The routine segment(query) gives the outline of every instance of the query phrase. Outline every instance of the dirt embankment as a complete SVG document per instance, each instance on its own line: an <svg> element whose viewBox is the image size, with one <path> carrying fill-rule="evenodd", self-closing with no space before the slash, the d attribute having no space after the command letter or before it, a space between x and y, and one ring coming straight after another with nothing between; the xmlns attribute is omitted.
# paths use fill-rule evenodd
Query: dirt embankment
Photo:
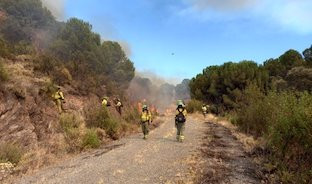
<svg viewBox="0 0 312 184"><path fill-rule="evenodd" d="M55 104L48 93L48 89L51 84L50 78L34 71L34 63L30 56L20 56L13 60L5 60L1 58L9 75L9 79L5 83L0 85L0 144L15 144L20 147L24 154L20 163L16 169L15 173L24 173L41 168L43 166L49 165L65 158L69 156L66 151L66 141L63 132L60 127L59 122L60 117ZM96 94L80 95L70 84L62 87L65 97L64 109L68 112L73 113L84 120L84 108L91 103L100 104L100 99ZM120 119L115 111L114 107L110 107L112 115ZM102 139L109 139L107 136ZM1 180L1 172L0 174L0 182Z"/></svg>

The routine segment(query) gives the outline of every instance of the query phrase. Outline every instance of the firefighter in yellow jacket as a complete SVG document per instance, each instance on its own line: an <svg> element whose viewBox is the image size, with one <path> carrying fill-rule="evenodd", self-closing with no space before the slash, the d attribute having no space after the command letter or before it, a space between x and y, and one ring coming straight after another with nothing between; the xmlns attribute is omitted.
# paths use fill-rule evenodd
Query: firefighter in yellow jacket
<svg viewBox="0 0 312 184"><path fill-rule="evenodd" d="M143 139L147 139L147 137L149 133L149 129L148 127L149 125L152 121L152 117L151 113L148 108L147 105L144 105L142 109L141 119L141 123L142 131L144 135Z"/></svg>
<svg viewBox="0 0 312 184"><path fill-rule="evenodd" d="M183 102L184 101L178 101L178 106L176 110L175 123L175 125L177 129L177 138L176 136L177 141L182 142L184 139L185 121L186 122L187 111Z"/></svg>
<svg viewBox="0 0 312 184"><path fill-rule="evenodd" d="M110 106L111 105L109 99L109 97L105 96L104 98L103 96L102 105L103 109L105 106L105 108Z"/></svg>
<svg viewBox="0 0 312 184"><path fill-rule="evenodd" d="M62 105L65 99L64 96L63 91L62 93L60 88L59 86L57 90L52 96L57 106L59 113L62 113L63 111L63 105Z"/></svg>
<svg viewBox="0 0 312 184"><path fill-rule="evenodd" d="M202 113L204 117L205 118L207 114L208 110L207 106L204 104L203 103L202 109Z"/></svg>

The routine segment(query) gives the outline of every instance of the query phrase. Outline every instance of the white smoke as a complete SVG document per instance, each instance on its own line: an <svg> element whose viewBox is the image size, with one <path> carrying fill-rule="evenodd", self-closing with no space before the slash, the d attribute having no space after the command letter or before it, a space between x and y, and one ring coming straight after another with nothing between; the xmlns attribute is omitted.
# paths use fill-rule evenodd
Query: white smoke
<svg viewBox="0 0 312 184"><path fill-rule="evenodd" d="M43 5L51 11L54 17L58 20L64 20L65 16L65 6L66 0L42 0Z"/></svg>
<svg viewBox="0 0 312 184"><path fill-rule="evenodd" d="M176 102L178 96L176 94L176 85L178 82L177 80L173 81L172 79L167 79L160 76L152 72L137 72L135 78L131 82L127 92L130 99L135 102L139 102L145 99L148 104L152 104L159 110L163 112L169 107ZM189 90L183 90L184 96L189 96ZM179 88L179 92L181 92L181 88Z"/></svg>
<svg viewBox="0 0 312 184"><path fill-rule="evenodd" d="M188 6L177 14L184 16L191 16L196 18L202 21L208 21L214 19L223 19L227 20L238 19L260 19L264 21L278 25L282 28L288 30L292 30L298 33L303 33L307 34L312 32L312 1L310 0L241 0L183 0Z"/></svg>
<svg viewBox="0 0 312 184"><path fill-rule="evenodd" d="M260 15L264 16L265 13L269 15L268 19L269 18L273 18L272 19L280 24L285 28L294 30L300 33L311 33L312 31L312 1L310 0L277 0L273 1L267 0L265 0L261 2L261 6L259 6L258 10Z"/></svg>
<svg viewBox="0 0 312 184"><path fill-rule="evenodd" d="M132 51L131 46L127 41L118 41L118 42L122 48L128 58L129 57L132 55Z"/></svg>
<svg viewBox="0 0 312 184"><path fill-rule="evenodd" d="M195 8L201 10L210 9L227 10L225 11L232 10L238 10L252 5L253 3L254 5L255 0L188 0L192 5Z"/></svg>
<svg viewBox="0 0 312 184"><path fill-rule="evenodd" d="M151 80L154 85L159 86L160 86L167 83L170 84L175 85L179 83L180 81L181 83L181 79L175 78L166 78L156 74L156 73L152 71L144 70L145 71L140 71L136 72L136 76L142 77L143 78L147 78Z"/></svg>

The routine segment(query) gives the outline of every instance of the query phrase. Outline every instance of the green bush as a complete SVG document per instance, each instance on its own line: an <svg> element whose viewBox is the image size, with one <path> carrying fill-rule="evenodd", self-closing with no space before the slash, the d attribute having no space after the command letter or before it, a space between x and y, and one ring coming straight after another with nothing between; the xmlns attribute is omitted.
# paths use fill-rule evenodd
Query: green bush
<svg viewBox="0 0 312 184"><path fill-rule="evenodd" d="M7 43L2 39L0 37L0 57L4 57L5 58L9 56L10 54L9 48L7 47Z"/></svg>
<svg viewBox="0 0 312 184"><path fill-rule="evenodd" d="M127 121L125 122L132 123L136 123L140 121L140 113L137 108L133 108L129 109L126 113L124 119Z"/></svg>
<svg viewBox="0 0 312 184"><path fill-rule="evenodd" d="M192 100L188 102L186 106L186 108L187 112L192 113L197 112L201 112L202 106L202 102L201 102L197 100Z"/></svg>
<svg viewBox="0 0 312 184"><path fill-rule="evenodd" d="M114 139L117 138L118 128L119 130L120 125L117 120L110 116L107 108L90 106L86 110L85 108L86 118L86 123L87 127L92 128L99 128L104 129L107 135Z"/></svg>
<svg viewBox="0 0 312 184"><path fill-rule="evenodd" d="M8 75L6 69L5 69L3 64L1 60L0 61L0 82L4 82L4 81L8 80Z"/></svg>
<svg viewBox="0 0 312 184"><path fill-rule="evenodd" d="M210 112L217 115L222 114L223 110L223 108L215 104L211 104L209 107L208 111L209 109L209 113Z"/></svg>
<svg viewBox="0 0 312 184"><path fill-rule="evenodd" d="M54 82L60 85L69 84L73 79L71 73L67 67L54 57L50 55L46 54L43 54L36 58L34 62L35 64L34 70L35 68L35 70L45 74L47 74L52 78Z"/></svg>
<svg viewBox="0 0 312 184"><path fill-rule="evenodd" d="M46 81L40 90L40 94L44 94L48 96L49 97L53 96L51 95L53 94L57 91L57 87L55 83L50 80Z"/></svg>
<svg viewBox="0 0 312 184"><path fill-rule="evenodd" d="M81 149L81 133L80 126L82 122L82 120L78 118L78 116L74 114L66 113L65 113L60 116L60 126L61 128L64 132L65 139L68 145L67 151L70 152L74 152Z"/></svg>
<svg viewBox="0 0 312 184"><path fill-rule="evenodd" d="M13 54L18 55L27 55L34 54L35 52L35 51L34 47L30 44L26 42L22 41L16 44L12 45L10 49Z"/></svg>
<svg viewBox="0 0 312 184"><path fill-rule="evenodd" d="M34 69L48 75L54 73L58 65L59 67L60 63L59 61L58 61L53 57L49 55L44 54L37 57L34 61L35 65Z"/></svg>
<svg viewBox="0 0 312 184"><path fill-rule="evenodd" d="M285 183L292 181L296 183L305 183L308 178L312 176L311 170L312 166L312 160L311 156L312 152L312 105L312 95L308 93L299 93L286 92L274 96L279 100L275 104L275 109L273 115L269 119L271 123L266 136L269 148L272 150L273 161L275 161L279 167L293 174L289 181L284 181Z"/></svg>
<svg viewBox="0 0 312 184"><path fill-rule="evenodd" d="M232 121L239 126L241 130L248 134L251 134L257 137L264 135L267 131L268 124L270 120L268 119L272 116L274 105L272 101L274 96L264 98L265 96L256 85L249 85L243 93L243 97L238 109L236 109L236 116Z"/></svg>
<svg viewBox="0 0 312 184"><path fill-rule="evenodd" d="M69 113L63 113L62 115L61 113L60 121L60 125L62 129L62 130L66 132L70 130L70 129L79 128L82 122L78 117L77 115Z"/></svg>
<svg viewBox="0 0 312 184"><path fill-rule="evenodd" d="M267 147L271 150L270 160L277 166L280 178L286 183L307 183L308 178L312 176L311 170L312 166L312 160L310 156L312 152L312 95L306 92L284 92L280 93L274 92L270 92L265 96L253 87L245 91L246 98L245 104L241 106L241 109L237 110L237 125L243 130L256 136L260 136L263 135L267 143Z"/></svg>
<svg viewBox="0 0 312 184"><path fill-rule="evenodd" d="M83 137L82 142L82 147L85 148L97 148L99 147L101 143L95 130L93 129L89 129Z"/></svg>
<svg viewBox="0 0 312 184"><path fill-rule="evenodd" d="M22 149L20 147L13 144L4 144L0 145L0 163L3 162L10 162L14 164L18 164L22 157L23 153Z"/></svg>

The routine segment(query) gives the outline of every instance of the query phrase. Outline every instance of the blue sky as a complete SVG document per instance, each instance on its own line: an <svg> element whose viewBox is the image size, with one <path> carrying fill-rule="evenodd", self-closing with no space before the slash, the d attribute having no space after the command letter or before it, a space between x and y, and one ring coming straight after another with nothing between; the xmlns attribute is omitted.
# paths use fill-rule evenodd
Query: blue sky
<svg viewBox="0 0 312 184"><path fill-rule="evenodd" d="M306 0L203 0L87 0L44 0L49 2L57 9L63 8L63 20L72 17L77 17L92 23L95 32L99 32L103 39L121 41L138 71L149 71L166 78L173 78L177 79L190 78L201 72L206 67L212 65L218 65L228 61L253 60L260 63L267 59L277 57L290 48L296 49L301 52L312 44L312 0Z"/></svg>

